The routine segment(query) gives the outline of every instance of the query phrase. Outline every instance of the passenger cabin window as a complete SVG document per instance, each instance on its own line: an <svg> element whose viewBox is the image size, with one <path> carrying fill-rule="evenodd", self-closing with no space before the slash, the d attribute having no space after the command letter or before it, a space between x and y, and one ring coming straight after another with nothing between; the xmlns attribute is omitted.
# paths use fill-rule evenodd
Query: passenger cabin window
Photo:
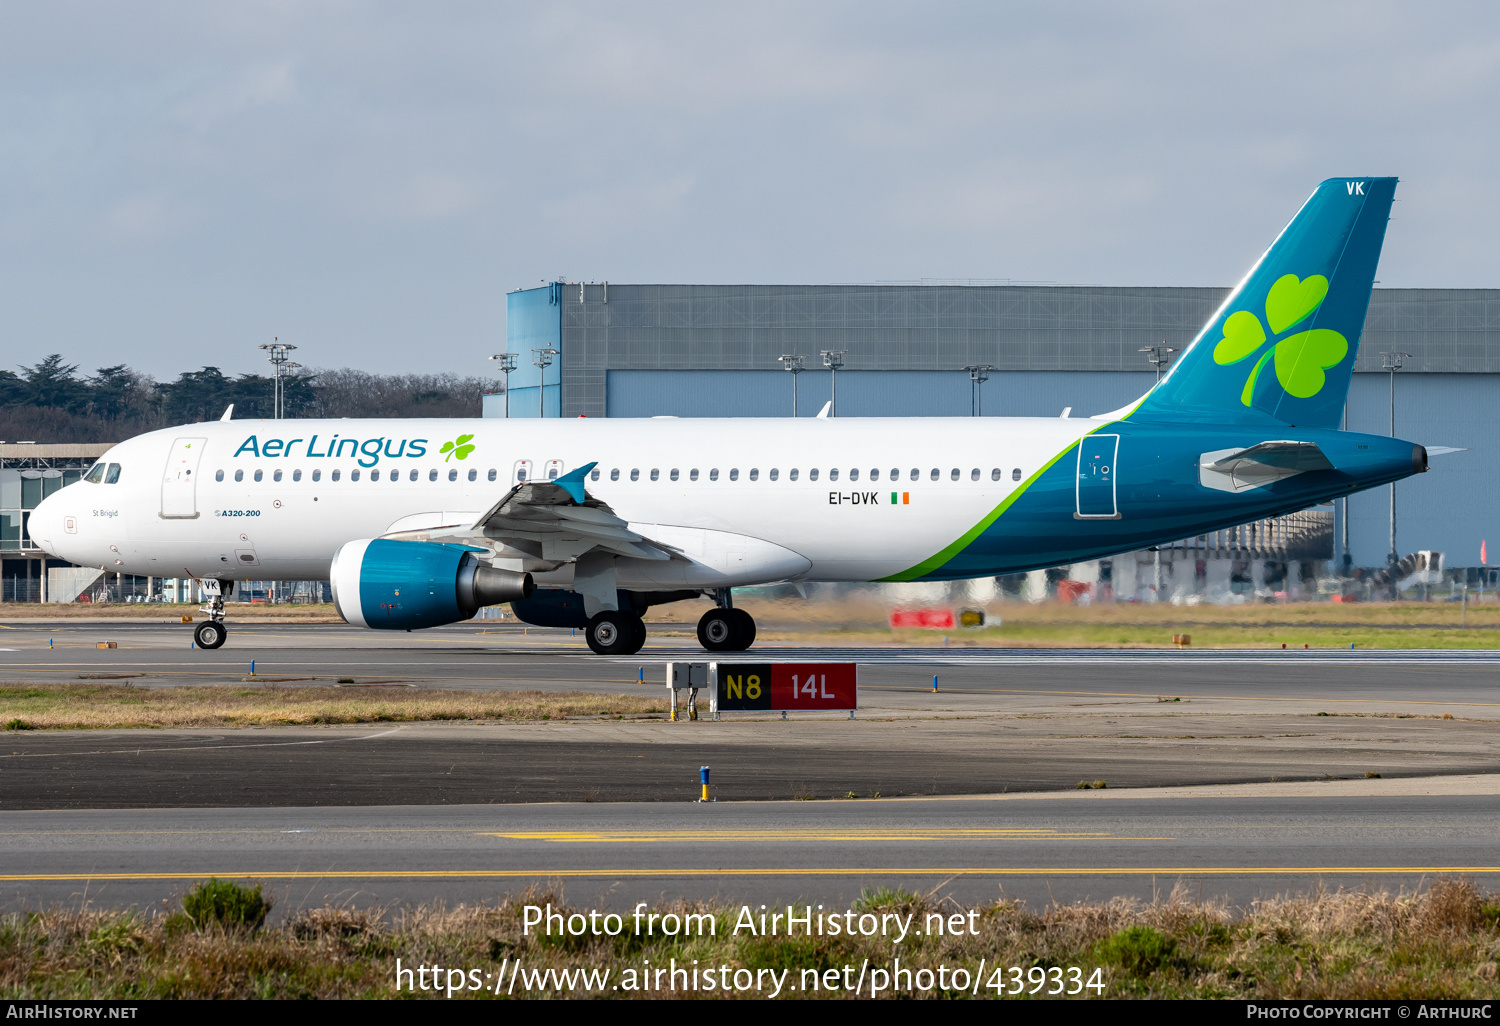
<svg viewBox="0 0 1500 1026"><path fill-rule="evenodd" d="M379 469L373 469L370 473L370 478L372 482L379 481L380 479L381 473ZM276 476L276 479L279 480L279 471Z"/></svg>
<svg viewBox="0 0 1500 1026"><path fill-rule="evenodd" d="M851 482L859 480L859 470L855 468L849 471L849 479Z"/></svg>
<svg viewBox="0 0 1500 1026"><path fill-rule="evenodd" d="M242 482L244 477L244 471L241 469L237 469L234 474L234 480L237 482Z"/></svg>
<svg viewBox="0 0 1500 1026"><path fill-rule="evenodd" d="M90 483L95 484L101 483L106 470L106 464L101 462L96 464L88 473L84 480ZM220 472L220 479L222 479L222 472Z"/></svg>
<svg viewBox="0 0 1500 1026"><path fill-rule="evenodd" d="M797 481L799 476L799 470L796 468L792 468L789 472L789 481Z"/></svg>
<svg viewBox="0 0 1500 1026"><path fill-rule="evenodd" d="M292 478L293 482L300 482L302 475L302 471L299 469L295 469L292 474Z"/></svg>
<svg viewBox="0 0 1500 1026"><path fill-rule="evenodd" d="M121 465L117 463L110 463L107 470L104 483L109 484L114 484L118 482L120 477Z"/></svg>
<svg viewBox="0 0 1500 1026"><path fill-rule="evenodd" d="M650 472L650 479L652 482L659 480L660 474L660 470L657 468L652 468Z"/></svg>
<svg viewBox="0 0 1500 1026"><path fill-rule="evenodd" d="M960 469L955 467L951 469L950 478L953 481L959 481L961 474Z"/></svg>
<svg viewBox="0 0 1500 1026"><path fill-rule="evenodd" d="M768 473L768 478L770 481L774 481L778 480L779 474L779 470L776 468L771 468Z"/></svg>
<svg viewBox="0 0 1500 1026"><path fill-rule="evenodd" d="M224 471L221 469L216 471L215 476L215 482L222 482L225 476Z"/></svg>
<svg viewBox="0 0 1500 1026"><path fill-rule="evenodd" d="M282 481L283 477L283 470L278 469L273 472L273 481L278 482Z"/></svg>
<svg viewBox="0 0 1500 1026"><path fill-rule="evenodd" d="M869 479L872 481L878 481L880 476L880 472L878 468L872 468L869 473Z"/></svg>
<svg viewBox="0 0 1500 1026"><path fill-rule="evenodd" d="M410 472L409 476L409 480L414 482L418 481L419 477L419 470L414 468Z"/></svg>
<svg viewBox="0 0 1500 1026"><path fill-rule="evenodd" d="M601 474L600 470L596 467L590 474L590 480L597 482L600 480ZM490 480L494 480L494 471L491 471Z"/></svg>
<svg viewBox="0 0 1500 1026"><path fill-rule="evenodd" d="M839 471L836 467L829 470L829 478L830 482L839 480Z"/></svg>
<svg viewBox="0 0 1500 1026"><path fill-rule="evenodd" d="M719 472L718 468L712 468L709 473L709 481L717 481L719 476Z"/></svg>
<svg viewBox="0 0 1500 1026"><path fill-rule="evenodd" d="M478 475L477 469L470 469L468 473L468 481L473 482L477 481Z"/></svg>
<svg viewBox="0 0 1500 1026"><path fill-rule="evenodd" d="M494 483L497 479L498 473L494 467L488 470L487 480ZM593 474L593 479L598 481L599 473L596 468Z"/></svg>
<svg viewBox="0 0 1500 1026"><path fill-rule="evenodd" d="M263 471L258 469L253 472L253 480L258 483L262 481L263 477Z"/></svg>
<svg viewBox="0 0 1500 1026"><path fill-rule="evenodd" d="M993 468L991 472L991 481L1000 481L1003 475L1001 469L997 468Z"/></svg>
<svg viewBox="0 0 1500 1026"><path fill-rule="evenodd" d="M352 482L360 480L361 472L359 469L353 469L350 476ZM335 470L335 479L337 479L338 472ZM257 472L257 480L258 478L259 472Z"/></svg>
<svg viewBox="0 0 1500 1026"><path fill-rule="evenodd" d="M320 481L321 477L321 469L316 469L311 472L311 479L314 483Z"/></svg>
<svg viewBox="0 0 1500 1026"><path fill-rule="evenodd" d="M448 479L450 482L454 482L458 480L458 470L455 468L450 468L448 475Z"/></svg>
<svg viewBox="0 0 1500 1026"><path fill-rule="evenodd" d="M890 480L894 482L899 481L900 476L900 472L899 468L892 468L889 474Z"/></svg>
<svg viewBox="0 0 1500 1026"><path fill-rule="evenodd" d="M695 482L699 479L699 470L696 468L692 468L689 473L689 480Z"/></svg>
<svg viewBox="0 0 1500 1026"><path fill-rule="evenodd" d="M940 469L935 467L930 470L930 478L932 481L936 481L940 479Z"/></svg>
<svg viewBox="0 0 1500 1026"><path fill-rule="evenodd" d="M738 468L732 468L729 472L729 477L730 481L737 481L739 476L739 472Z"/></svg>
<svg viewBox="0 0 1500 1026"><path fill-rule="evenodd" d="M341 470L336 469L331 472L330 479L333 482L339 482L341 475Z"/></svg>
<svg viewBox="0 0 1500 1026"><path fill-rule="evenodd" d="M917 468L912 468L909 474L910 480L915 481L920 478L920 470Z"/></svg>
<svg viewBox="0 0 1500 1026"><path fill-rule="evenodd" d="M817 468L809 469L808 477L810 481L817 481L819 476L819 471Z"/></svg>
<svg viewBox="0 0 1500 1026"><path fill-rule="evenodd" d="M638 481L640 476L640 472L638 468L633 468L630 473L630 480L634 482Z"/></svg>
<svg viewBox="0 0 1500 1026"><path fill-rule="evenodd" d="M435 482L438 478L438 471L434 468L429 471L428 478L429 482ZM519 480L524 481L524 476L521 476ZM519 472L524 475L524 471Z"/></svg>
<svg viewBox="0 0 1500 1026"><path fill-rule="evenodd" d="M620 470L617 468L613 468L610 473L610 481L618 481L620 476Z"/></svg>
<svg viewBox="0 0 1500 1026"><path fill-rule="evenodd" d="M971 480L976 481L980 480L981 472L979 468L973 468L971 472Z"/></svg>
<svg viewBox="0 0 1500 1026"><path fill-rule="evenodd" d="M1020 468L1015 468L1012 473L1012 480L1019 482L1022 478L1022 472Z"/></svg>
<svg viewBox="0 0 1500 1026"><path fill-rule="evenodd" d="M669 474L670 480L674 482L678 481L680 476L680 472L678 468L672 468Z"/></svg>

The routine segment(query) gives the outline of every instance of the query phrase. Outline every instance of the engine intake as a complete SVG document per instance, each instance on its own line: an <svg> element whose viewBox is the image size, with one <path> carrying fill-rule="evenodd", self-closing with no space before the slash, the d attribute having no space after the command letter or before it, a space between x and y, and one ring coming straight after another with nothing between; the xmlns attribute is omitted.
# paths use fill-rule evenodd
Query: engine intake
<svg viewBox="0 0 1500 1026"><path fill-rule="evenodd" d="M536 589L530 574L498 569L484 564L465 546L439 543L368 539L348 542L336 552L329 575L336 609L346 622L366 628L407 630L437 626L470 619L483 606L525 599Z"/></svg>

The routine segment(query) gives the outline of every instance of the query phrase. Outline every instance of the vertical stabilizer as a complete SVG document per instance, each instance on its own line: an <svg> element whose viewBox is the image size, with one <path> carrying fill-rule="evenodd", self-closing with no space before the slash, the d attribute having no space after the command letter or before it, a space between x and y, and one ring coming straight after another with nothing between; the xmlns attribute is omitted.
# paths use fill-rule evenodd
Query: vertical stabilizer
<svg viewBox="0 0 1500 1026"><path fill-rule="evenodd" d="M1305 427L1337 428L1345 401L1396 186L1397 178L1338 178L1324 181L1201 331L1168 374L1128 415L1133 420L1207 420L1220 423L1281 423Z"/></svg>

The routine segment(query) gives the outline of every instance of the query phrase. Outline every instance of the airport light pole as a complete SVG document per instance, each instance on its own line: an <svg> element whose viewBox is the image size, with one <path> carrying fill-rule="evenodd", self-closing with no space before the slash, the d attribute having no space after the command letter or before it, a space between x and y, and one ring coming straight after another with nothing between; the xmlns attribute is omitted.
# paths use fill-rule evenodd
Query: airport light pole
<svg viewBox="0 0 1500 1026"><path fill-rule="evenodd" d="M1138 351L1147 355L1148 361L1153 364L1156 370L1157 384L1161 381L1165 368L1170 364L1172 356L1177 350L1169 346L1164 341L1159 345L1143 347Z"/></svg>
<svg viewBox="0 0 1500 1026"><path fill-rule="evenodd" d="M830 400L830 416L837 416L836 395L836 372L844 366L844 358L847 354L847 350L821 350L820 354L826 367L830 370L831 395Z"/></svg>
<svg viewBox="0 0 1500 1026"><path fill-rule="evenodd" d="M1398 370L1402 368L1404 358L1410 358L1411 354L1403 352L1382 352L1382 368L1389 372L1390 434L1394 439L1396 432L1395 376ZM1399 560L1397 545L1397 520L1395 482L1389 485L1389 545L1388 564L1394 566ZM1392 579L1393 593L1397 582Z"/></svg>
<svg viewBox="0 0 1500 1026"><path fill-rule="evenodd" d="M989 373L995 368L991 365L969 365L962 368L970 374L971 382L971 416L982 416L982 385L989 378Z"/></svg>
<svg viewBox="0 0 1500 1026"><path fill-rule="evenodd" d="M533 355L533 364L539 368L539 418L544 418L544 392L545 388L544 377L545 368L551 365L554 357L560 352L551 348L533 348L531 351Z"/></svg>
<svg viewBox="0 0 1500 1026"><path fill-rule="evenodd" d="M797 376L804 370L805 356L798 354L785 354L778 358L785 370L792 374L792 417L798 417L798 399Z"/></svg>
<svg viewBox="0 0 1500 1026"><path fill-rule="evenodd" d="M505 418L509 418L509 373L516 369L518 364L518 355L507 352L490 356L489 360L498 361L500 369L503 375L505 399Z"/></svg>
<svg viewBox="0 0 1500 1026"><path fill-rule="evenodd" d="M263 344L257 347L264 351L268 351L268 361L273 364L274 372L273 399L273 419L282 419L282 397L281 378L284 367L290 362L289 352L296 349L295 345L279 343L279 337L275 337L272 344Z"/></svg>

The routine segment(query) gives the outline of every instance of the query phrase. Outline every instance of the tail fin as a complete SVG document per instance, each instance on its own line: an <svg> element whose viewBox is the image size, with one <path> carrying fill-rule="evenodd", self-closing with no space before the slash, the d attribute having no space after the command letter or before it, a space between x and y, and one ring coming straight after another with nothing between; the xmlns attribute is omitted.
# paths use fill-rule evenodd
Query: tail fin
<svg viewBox="0 0 1500 1026"><path fill-rule="evenodd" d="M1306 427L1337 427L1345 400L1396 186L1397 178L1339 179L1325 180L1196 337L1169 374L1127 414L1132 419L1210 420L1219 423L1281 423Z"/></svg>

